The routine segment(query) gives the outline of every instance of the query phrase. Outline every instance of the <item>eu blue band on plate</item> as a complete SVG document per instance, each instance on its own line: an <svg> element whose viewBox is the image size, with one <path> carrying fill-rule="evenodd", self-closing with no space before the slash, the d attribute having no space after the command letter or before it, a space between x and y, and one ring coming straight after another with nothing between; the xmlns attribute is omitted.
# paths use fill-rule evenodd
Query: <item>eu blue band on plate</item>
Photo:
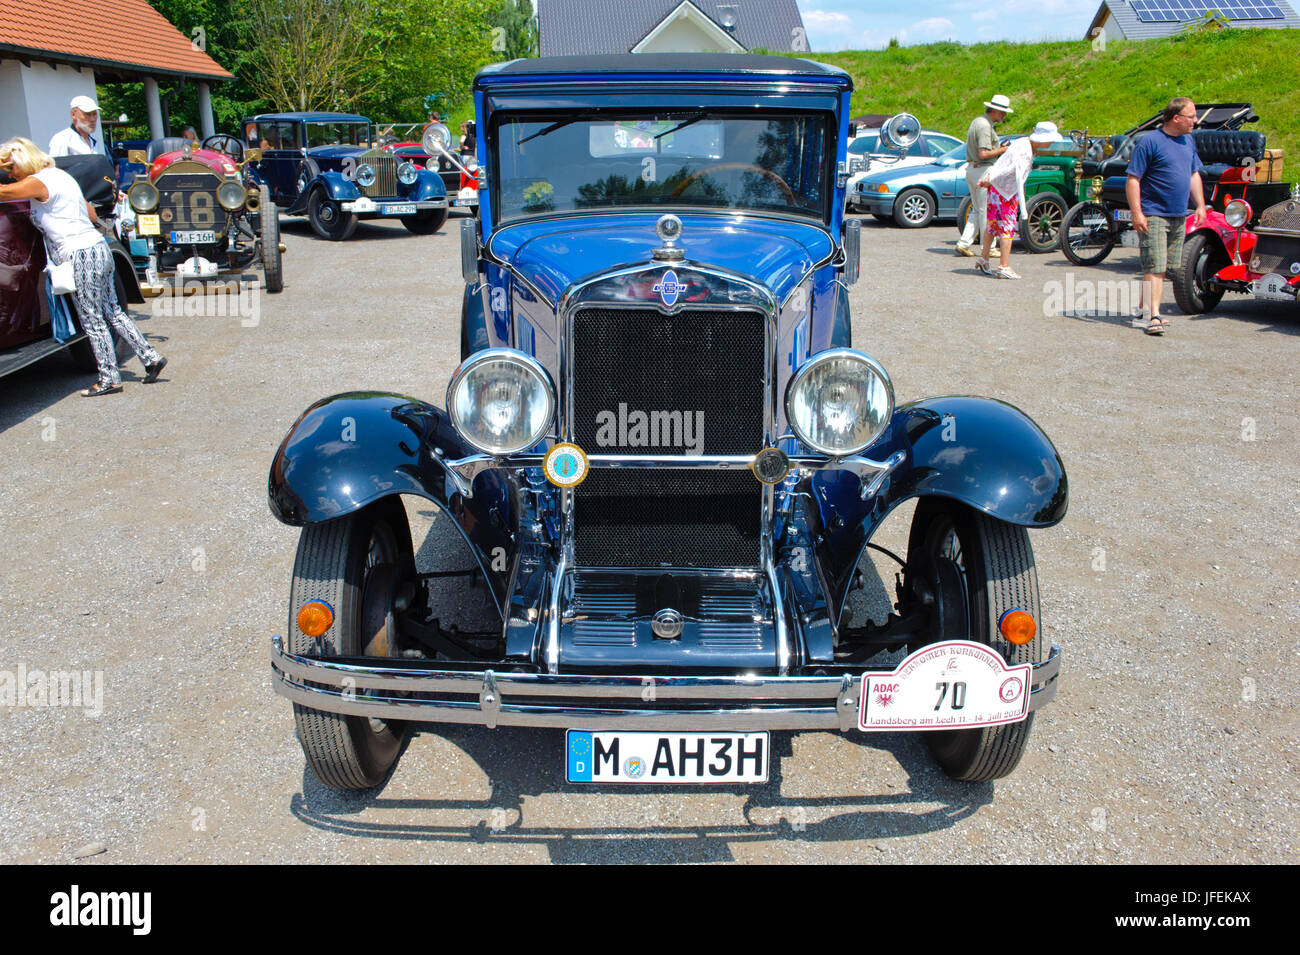
<svg viewBox="0 0 1300 955"><path fill-rule="evenodd" d="M567 735L568 765L568 780L572 782L592 782L592 766L593 734L589 732L570 730Z"/></svg>

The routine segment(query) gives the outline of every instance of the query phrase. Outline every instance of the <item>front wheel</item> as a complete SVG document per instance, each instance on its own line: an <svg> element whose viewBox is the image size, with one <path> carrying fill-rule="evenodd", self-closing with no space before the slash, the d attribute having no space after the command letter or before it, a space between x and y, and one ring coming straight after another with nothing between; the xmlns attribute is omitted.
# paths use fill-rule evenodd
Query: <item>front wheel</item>
<svg viewBox="0 0 1300 955"><path fill-rule="evenodd" d="M1182 260L1172 282L1175 299L1180 309L1186 314L1201 314L1212 310L1222 299L1225 289L1215 281L1215 275L1231 263L1224 248L1220 242L1204 233L1197 233L1185 241Z"/></svg>
<svg viewBox="0 0 1300 955"><path fill-rule="evenodd" d="M267 186L263 185L259 188L261 231L262 258L266 288L269 293L277 293L283 290L283 275L282 254L280 250L279 210L272 200Z"/></svg>
<svg viewBox="0 0 1300 955"><path fill-rule="evenodd" d="M1050 252L1060 244L1061 226L1067 211L1066 203L1057 193L1040 193L1027 200L1027 208L1020 224L1020 238L1023 246L1030 252L1040 254Z"/></svg>
<svg viewBox="0 0 1300 955"><path fill-rule="evenodd" d="M411 216L403 216L401 220L403 225L413 234L425 235L434 233L443 226L448 216L448 209L441 209L423 210Z"/></svg>
<svg viewBox="0 0 1300 955"><path fill-rule="evenodd" d="M950 639L966 639L990 646L1012 666L1042 660L1043 638L1036 568L1026 529L985 515L955 502L930 497L917 504L910 533L906 573L911 589L933 594L934 627L929 642ZM953 779L979 783L1004 777L1015 769L1027 745L1033 718L1032 713L1022 722L978 729L925 732L927 742L940 767ZM1003 613L1016 608L1027 611L1039 625L1038 634L1027 644L1017 646L1005 640L998 628Z"/></svg>
<svg viewBox="0 0 1300 955"><path fill-rule="evenodd" d="M317 189L308 200L308 213L310 224L318 236L333 241L343 241L351 236L356 227L358 219L356 214L343 211L338 202L328 198L323 190Z"/></svg>
<svg viewBox="0 0 1300 955"><path fill-rule="evenodd" d="M289 651L296 654L357 657L400 657L394 611L399 595L408 594L416 580L409 526L400 498L392 497L340 518L304 528L299 541L290 596ZM399 754L408 725L402 722L324 712L296 703L293 707L298 738L313 774L325 785L342 790L368 789L381 783ZM335 614L331 626L318 639L307 636L298 629L295 617L303 605L314 600L326 603Z"/></svg>
<svg viewBox="0 0 1300 955"><path fill-rule="evenodd" d="M971 198L968 196L963 198L958 208L956 225L959 236L964 236L971 211L973 203Z"/></svg>
<svg viewBox="0 0 1300 955"><path fill-rule="evenodd" d="M928 226L933 219L936 211L935 202L932 196L923 189L913 188L903 191L896 199L893 208L893 218L898 225L907 228L918 228Z"/></svg>
<svg viewBox="0 0 1300 955"><path fill-rule="evenodd" d="M1060 246L1067 258L1077 265L1088 266L1098 264L1108 256L1114 247L1116 238L1108 209L1099 202L1082 202L1074 206L1067 212L1061 225Z"/></svg>

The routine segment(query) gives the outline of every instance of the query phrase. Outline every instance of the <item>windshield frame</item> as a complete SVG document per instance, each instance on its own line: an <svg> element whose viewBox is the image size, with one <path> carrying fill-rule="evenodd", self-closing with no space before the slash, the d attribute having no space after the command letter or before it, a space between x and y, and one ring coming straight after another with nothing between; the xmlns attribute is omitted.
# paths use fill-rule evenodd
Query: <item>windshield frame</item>
<svg viewBox="0 0 1300 955"><path fill-rule="evenodd" d="M780 103L758 109L718 105L689 106L665 103L638 107L620 106L594 106L577 110L533 109L512 109L494 110L485 133L488 154L495 160L490 163L491 216L492 228L547 219L606 214L649 213L660 215L668 213L715 214L730 216L770 216L827 228L832 220L835 196L838 192L835 179L838 117L833 111ZM823 137L821 180L824 185L821 209L814 211L792 212L777 208L751 208L684 203L616 204L528 213L519 210L503 216L500 151L503 126L520 123L537 123L545 126L568 119L578 123L600 123L631 119L638 116L683 123L689 120L701 121L774 117L787 118L808 118L816 129L819 124ZM724 156L719 162L731 161Z"/></svg>
<svg viewBox="0 0 1300 955"><path fill-rule="evenodd" d="M303 122L303 144L306 149L323 148L334 145L359 146L363 144L342 141L338 136L332 137L329 142L324 142L313 145L311 142L310 131L312 127L365 127L364 146L368 149L373 141L372 125L369 121L349 120L336 120L308 120Z"/></svg>

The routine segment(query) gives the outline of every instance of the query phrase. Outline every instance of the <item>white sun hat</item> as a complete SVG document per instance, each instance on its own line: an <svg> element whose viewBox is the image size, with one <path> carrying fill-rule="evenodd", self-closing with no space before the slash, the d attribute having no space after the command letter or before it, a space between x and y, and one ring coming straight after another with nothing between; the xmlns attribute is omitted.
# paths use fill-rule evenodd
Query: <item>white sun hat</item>
<svg viewBox="0 0 1300 955"><path fill-rule="evenodd" d="M993 96L991 101L986 101L984 104L986 108L999 110L1008 114L1015 113L1011 108L1009 98L1001 93Z"/></svg>
<svg viewBox="0 0 1300 955"><path fill-rule="evenodd" d="M1049 144L1061 141L1063 139L1056 124L1049 121L1044 121L1037 124L1034 131L1029 137L1031 142L1042 144Z"/></svg>

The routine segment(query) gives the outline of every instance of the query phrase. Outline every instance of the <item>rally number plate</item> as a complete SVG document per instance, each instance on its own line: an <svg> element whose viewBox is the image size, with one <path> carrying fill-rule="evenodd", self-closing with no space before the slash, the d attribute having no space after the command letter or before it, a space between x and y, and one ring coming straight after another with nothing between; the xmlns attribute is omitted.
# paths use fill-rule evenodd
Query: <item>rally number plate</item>
<svg viewBox="0 0 1300 955"><path fill-rule="evenodd" d="M396 216L403 216L415 214L417 210L414 204L392 204L381 207L381 212L383 215Z"/></svg>
<svg viewBox="0 0 1300 955"><path fill-rule="evenodd" d="M1252 283L1254 294L1257 299L1269 301L1295 302L1298 296L1289 289L1285 279L1280 275L1271 273Z"/></svg>
<svg viewBox="0 0 1300 955"><path fill-rule="evenodd" d="M157 214L141 214L137 216L136 224L137 226L137 234L144 236L156 236L160 234L160 216Z"/></svg>
<svg viewBox="0 0 1300 955"><path fill-rule="evenodd" d="M566 757L566 780L571 783L641 784L722 783L762 783L768 780L769 741L767 732L740 733L735 732L689 733L617 732L569 730L567 734Z"/></svg>
<svg viewBox="0 0 1300 955"><path fill-rule="evenodd" d="M866 674L863 679L858 727L865 731L905 731L965 729L1024 721L1028 713L1032 666L1025 664L1008 667L1002 657L987 646L969 641L949 641L927 646L906 657L891 674Z"/></svg>
<svg viewBox="0 0 1300 955"><path fill-rule="evenodd" d="M210 230L199 230L197 231L170 231L170 241L174 244L210 244L216 242L217 237L215 232Z"/></svg>

